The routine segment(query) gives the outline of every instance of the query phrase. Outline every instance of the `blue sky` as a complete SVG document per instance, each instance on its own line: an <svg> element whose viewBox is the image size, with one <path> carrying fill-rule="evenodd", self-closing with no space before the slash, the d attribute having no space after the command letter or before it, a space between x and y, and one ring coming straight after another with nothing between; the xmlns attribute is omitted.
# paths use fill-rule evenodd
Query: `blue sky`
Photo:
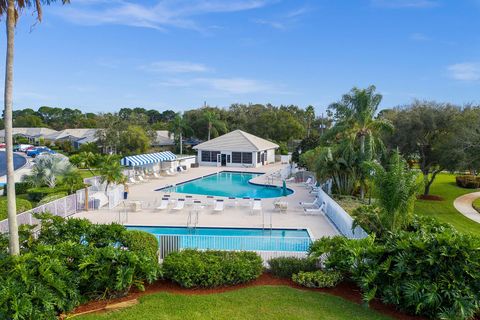
<svg viewBox="0 0 480 320"><path fill-rule="evenodd" d="M72 4L66 6L54 5L44 9L44 21L34 26L31 12L25 12L16 33L15 88L15 108L36 107L43 105L78 108L91 112L113 111L125 107L184 110L201 106L205 100L211 106L227 106L233 103L260 103L312 105L320 112L354 86L364 87L374 83L384 96L382 108L409 103L415 98L462 103L480 103L480 0L190 0L136 1L114 0L71 0ZM2 45L0 54L4 57L5 31L2 25L1 37Z"/></svg>

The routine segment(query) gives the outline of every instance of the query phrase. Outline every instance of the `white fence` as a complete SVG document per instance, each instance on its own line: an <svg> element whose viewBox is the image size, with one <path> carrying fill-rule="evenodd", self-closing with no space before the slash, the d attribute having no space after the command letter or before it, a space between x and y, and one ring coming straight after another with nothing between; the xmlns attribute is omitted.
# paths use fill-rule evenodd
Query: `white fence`
<svg viewBox="0 0 480 320"><path fill-rule="evenodd" d="M96 176L91 178L84 179L85 183L91 185L87 188L87 192L85 189L81 189L76 192L79 205L79 209L85 208L85 202L88 193L88 208L94 210L106 206L110 209L115 208L123 200L124 186L122 185L110 185L107 190L107 186L105 182L102 183L100 177Z"/></svg>
<svg viewBox="0 0 480 320"><path fill-rule="evenodd" d="M215 250L252 251L256 252L266 261L271 258L275 257L286 256L305 257L311 243L311 239L306 237L280 237L258 236L234 236L212 235L200 235L191 234L187 235L157 235L160 248L160 257L163 258L171 252L178 251L184 249Z"/></svg>
<svg viewBox="0 0 480 320"><path fill-rule="evenodd" d="M325 202L325 206L324 210L325 214L329 220L333 223L339 232L344 236L348 238L355 239L361 239L367 237L368 235L362 228L358 226L352 230L353 222L353 218L335 201L326 193L320 189L318 195L320 202Z"/></svg>
<svg viewBox="0 0 480 320"><path fill-rule="evenodd" d="M17 215L17 221L18 225L27 224L36 224L40 221L32 216L34 214L39 213L43 213L47 212L57 216L66 217L73 215L77 212L77 198L75 194L68 196L48 203L37 207L25 212L21 213ZM0 222L0 233L6 233L9 229L8 224L8 220L6 219L1 221Z"/></svg>

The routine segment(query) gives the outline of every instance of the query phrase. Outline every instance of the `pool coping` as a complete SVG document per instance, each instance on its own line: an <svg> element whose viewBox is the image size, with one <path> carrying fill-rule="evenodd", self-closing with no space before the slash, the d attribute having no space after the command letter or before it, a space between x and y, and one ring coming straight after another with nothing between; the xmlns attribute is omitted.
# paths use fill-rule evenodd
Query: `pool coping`
<svg viewBox="0 0 480 320"><path fill-rule="evenodd" d="M276 230L299 231L306 231L310 240L313 242L316 240L312 235L310 228L306 228L298 227L300 228L289 227L281 228L283 227L270 228L266 228L244 227L227 227L221 226L215 227L209 226L205 227L201 226L197 226L195 229L201 228L202 229L238 229L261 230ZM123 224L124 227L140 227L163 228L176 228L189 229L185 226L178 226L170 225L166 226L154 225L149 225ZM289 237L292 238L302 238L300 237ZM170 234L175 236L176 234ZM178 235L182 234L177 234Z"/></svg>
<svg viewBox="0 0 480 320"><path fill-rule="evenodd" d="M174 187L188 183L193 181L198 180L215 175L217 175L220 173L231 173L246 174L257 175L247 182L252 185L261 186L269 188L277 188L281 189L281 186L273 185L268 185L260 183L250 181L267 173L263 172L252 172L242 171L224 170L221 171L217 172L206 175L191 179L180 182L180 183L168 185L154 190L155 191L163 191L166 189ZM212 195L185 193L173 191L173 193L179 193L183 194L196 195L210 196ZM285 188L292 192L286 196L294 195L295 190L287 187ZM278 197L272 197L268 198L269 199L281 198L285 196ZM220 196L216 195L215 197L223 197L228 198L228 196ZM234 197L240 199L242 197ZM267 198L259 198L262 199L267 199Z"/></svg>

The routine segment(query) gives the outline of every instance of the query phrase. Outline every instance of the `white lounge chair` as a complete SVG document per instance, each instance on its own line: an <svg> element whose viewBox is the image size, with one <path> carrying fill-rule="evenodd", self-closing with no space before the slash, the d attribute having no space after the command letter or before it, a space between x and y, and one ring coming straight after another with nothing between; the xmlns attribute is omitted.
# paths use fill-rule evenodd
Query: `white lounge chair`
<svg viewBox="0 0 480 320"><path fill-rule="evenodd" d="M175 170L170 168L171 169L167 169L166 172L167 175L172 176L176 175L177 173Z"/></svg>
<svg viewBox="0 0 480 320"><path fill-rule="evenodd" d="M207 196L207 198L206 205L209 206L213 206L215 203L215 198L212 196Z"/></svg>
<svg viewBox="0 0 480 320"><path fill-rule="evenodd" d="M226 201L226 206L234 208L232 207L236 207L237 203L237 199L234 197L229 197L227 203Z"/></svg>
<svg viewBox="0 0 480 320"><path fill-rule="evenodd" d="M213 210L214 214L215 213L223 212L224 208L224 200L222 199L217 199L215 202Z"/></svg>
<svg viewBox="0 0 480 320"><path fill-rule="evenodd" d="M295 177L292 177L285 179L285 182L288 183L293 182L291 183L295 182Z"/></svg>
<svg viewBox="0 0 480 320"><path fill-rule="evenodd" d="M241 206L246 207L251 207L251 198L247 197L243 197L241 202Z"/></svg>
<svg viewBox="0 0 480 320"><path fill-rule="evenodd" d="M319 214L321 215L325 214L324 211L327 203L323 202L322 203L318 208L304 208L304 214L307 215L315 215Z"/></svg>
<svg viewBox="0 0 480 320"><path fill-rule="evenodd" d="M132 177L129 177L128 180L128 182L132 184L135 184L140 183Z"/></svg>
<svg viewBox="0 0 480 320"><path fill-rule="evenodd" d="M305 208L310 208L314 207L318 208L320 205L320 200L317 196L313 202L300 202L300 205Z"/></svg>
<svg viewBox="0 0 480 320"><path fill-rule="evenodd" d="M160 179L161 177L157 172L153 172L152 176L156 179Z"/></svg>
<svg viewBox="0 0 480 320"><path fill-rule="evenodd" d="M184 209L185 205L185 199L177 199L176 205L172 208L172 210L177 211L182 211Z"/></svg>
<svg viewBox="0 0 480 320"><path fill-rule="evenodd" d="M182 167L184 166L178 166L178 171L181 173L185 173L188 171Z"/></svg>
<svg viewBox="0 0 480 320"><path fill-rule="evenodd" d="M251 213L252 215L256 213L257 212L261 213L262 211L262 204L261 199L254 199L253 204L251 209Z"/></svg>
<svg viewBox="0 0 480 320"><path fill-rule="evenodd" d="M160 204L161 205L157 207L156 210L166 210L168 208L169 202L169 198L162 198L162 200Z"/></svg>
<svg viewBox="0 0 480 320"><path fill-rule="evenodd" d="M147 182L146 178L145 180L143 176L139 175L138 177L137 175L137 179L142 183Z"/></svg>
<svg viewBox="0 0 480 320"><path fill-rule="evenodd" d="M309 177L304 183L304 186L308 188L311 188L316 186L316 182L312 179L314 178Z"/></svg>

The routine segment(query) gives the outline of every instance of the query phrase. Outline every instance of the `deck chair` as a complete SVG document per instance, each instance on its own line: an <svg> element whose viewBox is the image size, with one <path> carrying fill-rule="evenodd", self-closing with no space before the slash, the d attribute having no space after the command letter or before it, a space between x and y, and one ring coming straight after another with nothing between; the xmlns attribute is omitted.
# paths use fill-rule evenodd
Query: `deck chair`
<svg viewBox="0 0 480 320"><path fill-rule="evenodd" d="M213 210L214 213L218 213L223 212L224 208L224 200L222 199L217 199L215 202Z"/></svg>
<svg viewBox="0 0 480 320"><path fill-rule="evenodd" d="M185 203L185 199L177 199L176 205L172 208L172 210L177 211L182 211L184 209Z"/></svg>
<svg viewBox="0 0 480 320"><path fill-rule="evenodd" d="M168 197L166 198L162 198L162 200L160 204L161 205L157 207L156 210L166 210L168 207L169 203L169 199Z"/></svg>
<svg viewBox="0 0 480 320"><path fill-rule="evenodd" d="M128 180L129 183L136 184L139 182L132 177L129 177Z"/></svg>
<svg viewBox="0 0 480 320"><path fill-rule="evenodd" d="M257 212L261 213L262 211L262 204L261 199L254 199L253 204L251 209L251 213L252 215L256 213Z"/></svg>
<svg viewBox="0 0 480 320"><path fill-rule="evenodd" d="M313 202L300 202L300 205L304 208L308 208L317 207L317 209L320 205L320 200L317 196Z"/></svg>
<svg viewBox="0 0 480 320"><path fill-rule="evenodd" d="M147 182L147 180L143 178L144 177L140 175L136 177L138 178L137 179L142 183Z"/></svg>
<svg viewBox="0 0 480 320"><path fill-rule="evenodd" d="M237 199L234 197L229 197L227 203L226 201L226 206L234 208L232 207L236 207L237 203Z"/></svg>
<svg viewBox="0 0 480 320"><path fill-rule="evenodd" d="M152 176L156 179L160 179L161 177L157 172L153 172Z"/></svg>
<svg viewBox="0 0 480 320"><path fill-rule="evenodd" d="M168 169L165 171L166 175L171 176L173 176L177 174L175 171L170 168L171 169Z"/></svg>
<svg viewBox="0 0 480 320"><path fill-rule="evenodd" d="M323 203L317 208L304 208L304 214L307 215L323 215L325 214L324 209L325 211L326 204L325 202L321 202Z"/></svg>
<svg viewBox="0 0 480 320"><path fill-rule="evenodd" d="M242 200L241 205L244 207L250 207L251 205L251 198L249 197L243 197Z"/></svg>

